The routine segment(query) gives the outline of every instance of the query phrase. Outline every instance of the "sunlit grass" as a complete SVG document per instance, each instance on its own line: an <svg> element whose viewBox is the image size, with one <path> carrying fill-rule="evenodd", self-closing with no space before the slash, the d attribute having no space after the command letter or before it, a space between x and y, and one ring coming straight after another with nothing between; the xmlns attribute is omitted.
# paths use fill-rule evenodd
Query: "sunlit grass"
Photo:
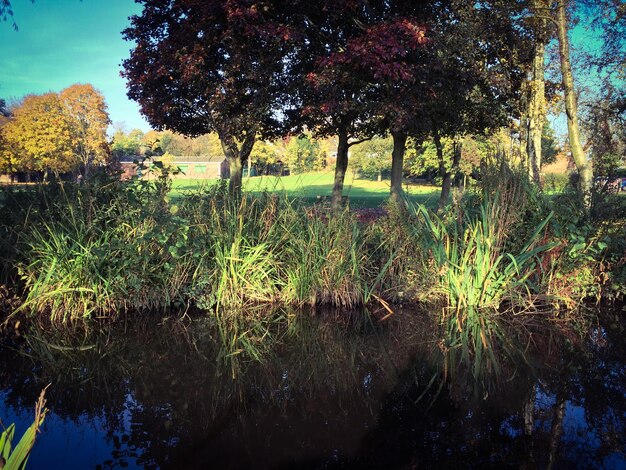
<svg viewBox="0 0 626 470"><path fill-rule="evenodd" d="M332 193L334 173L330 171L314 172L280 177L272 176L264 176L248 178L244 178L243 185L244 191L255 193L267 192L285 195L290 198L297 198L307 202L313 203L319 198L330 197ZM377 207L389 199L390 184L388 180L382 182L356 178L350 171L346 177L343 194L349 198L352 207ZM434 206L439 196L440 189L434 186L407 184L403 187L409 198L415 202ZM187 192L209 187L215 184L220 180L205 180L175 179L173 182L171 195L176 198Z"/></svg>

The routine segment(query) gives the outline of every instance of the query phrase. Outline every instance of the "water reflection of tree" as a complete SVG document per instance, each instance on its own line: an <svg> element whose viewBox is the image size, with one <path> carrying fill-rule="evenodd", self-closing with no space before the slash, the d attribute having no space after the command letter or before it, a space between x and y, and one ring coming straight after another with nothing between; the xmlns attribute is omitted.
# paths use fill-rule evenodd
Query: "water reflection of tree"
<svg viewBox="0 0 626 470"><path fill-rule="evenodd" d="M468 380L467 372L447 378L446 390L442 392L435 387L424 389L424 381L415 383L419 372L407 372L397 388L386 400L379 424L366 438L357 459L350 465L395 468L444 468L461 466L495 468L599 468L612 463L606 459L617 453L617 461L624 462L626 401L626 378L623 360L624 356L623 328L613 325L613 337L603 328L599 342L597 332L592 334L592 343L589 349L574 347L562 336L553 336L550 342L537 341L535 349L526 351L533 363L545 365L528 374L529 370L511 364L502 371L507 380L497 379L497 394L494 389ZM584 408L584 417L576 417L575 406ZM485 395L475 394L477 388L491 393ZM416 406L414 397L422 397ZM464 366L457 365L460 372Z"/></svg>
<svg viewBox="0 0 626 470"><path fill-rule="evenodd" d="M67 333L41 332L30 335L24 343L1 342L0 377L9 405L29 408L43 385L52 382L48 405L59 417L77 423L98 417L105 427L111 450L110 466L133 460L147 468L174 466L192 467L210 465L231 468L263 462L265 466L335 467L354 465L368 467L486 466L549 467L551 458L556 467L580 463L594 465L624 445L624 378L622 329L606 330L587 355L559 353L567 348L565 342L542 342L536 337L535 362L549 366L532 374L512 363L506 362L496 388L477 388L463 372L442 382L430 381L443 377L434 329L414 315L396 314L384 328L367 322L342 326L328 320L304 317L283 331L273 353L261 365L243 362L240 376L233 381L230 370L215 360L217 340L209 320L197 320L188 325L174 322L156 327L136 322L104 331ZM586 426L599 436L599 447L586 447L570 439L572 432L565 427L569 405L584 405ZM22 355L11 354L10 348L22 349Z"/></svg>
<svg viewBox="0 0 626 470"><path fill-rule="evenodd" d="M181 463L220 462L224 466L233 465L231 455L239 455L239 467L248 455L251 463L260 456L268 462L286 463L305 455L315 459L321 448L330 453L341 441L341 447L357 449L362 432L375 425L380 397L391 389L396 380L395 371L407 362L403 352L387 350L388 335L398 332L392 328L381 329L371 325L343 326L304 317L300 322L292 323L277 348L278 352L262 364L248 364L236 381L217 361L215 333L209 320L198 320L186 327L176 322L168 326L154 327L140 322L105 330L67 332L33 331L21 346L22 355L10 355L11 361L0 360L0 378L7 388L7 402L17 408L30 403L42 384L53 382L49 395L49 407L62 419L76 422L98 418L103 424L113 453L107 465L135 459L141 465L149 467Z"/></svg>

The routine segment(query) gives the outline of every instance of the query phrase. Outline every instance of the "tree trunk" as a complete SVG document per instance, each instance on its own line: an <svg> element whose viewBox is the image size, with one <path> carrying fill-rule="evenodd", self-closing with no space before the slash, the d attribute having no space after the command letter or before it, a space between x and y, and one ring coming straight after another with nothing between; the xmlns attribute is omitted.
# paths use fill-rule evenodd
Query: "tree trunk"
<svg viewBox="0 0 626 470"><path fill-rule="evenodd" d="M435 145L439 162L439 171L442 178L442 188L437 208L437 212L441 211L448 204L450 196L453 180L456 176L458 172L462 151L461 153L462 148L461 144L455 141L453 148L453 157L450 171L446 171L443 153L443 146L438 133L435 133Z"/></svg>
<svg viewBox="0 0 626 470"><path fill-rule="evenodd" d="M545 94L545 81L544 77L545 63L545 50L546 20L538 18L540 11L543 7L544 0L533 0L533 6L535 13L535 17L539 22L536 31L532 71L532 80L530 83L530 89L528 118L527 155L528 153L530 176L541 189L542 140L542 137L546 111Z"/></svg>
<svg viewBox="0 0 626 470"><path fill-rule="evenodd" d="M255 132L249 132L240 147L238 146L233 136L225 132L218 132L223 151L229 165L230 176L229 183L229 191L232 196L237 198L241 196L243 169L243 162L249 158L256 139Z"/></svg>
<svg viewBox="0 0 626 470"><path fill-rule="evenodd" d="M593 174L591 164L587 159L581 143L580 130L579 131L577 108L577 100L571 67L568 34L568 25L566 11L568 0L559 0L557 8L557 33L559 45L562 78L567 118L568 136L572 157L579 173L578 190L585 208L589 209L591 205L591 193L593 181Z"/></svg>
<svg viewBox="0 0 626 470"><path fill-rule="evenodd" d="M562 437L566 408L566 399L562 389L556 396L556 403L553 408L553 417L550 434L549 452L547 469L551 470L557 460Z"/></svg>
<svg viewBox="0 0 626 470"><path fill-rule="evenodd" d="M438 160L439 174L442 179L442 188L436 211L439 212L447 205L449 199L452 180L452 176L451 172L446 171L443 150L443 146L438 131L433 132L433 138L436 150Z"/></svg>
<svg viewBox="0 0 626 470"><path fill-rule="evenodd" d="M531 176L537 185L541 188L541 182L542 136L545 117L545 93L544 70L544 60L545 44L538 40L535 46L535 51L533 61L533 79L531 83L529 108L528 123L527 150Z"/></svg>
<svg viewBox="0 0 626 470"><path fill-rule="evenodd" d="M521 166L531 172L527 150L528 130L529 119L528 110L529 105L528 90L524 88L522 92L521 105L522 112L521 112L519 128L519 144L520 162ZM513 148L513 141L512 146Z"/></svg>
<svg viewBox="0 0 626 470"><path fill-rule="evenodd" d="M229 181L229 191L232 195L237 196L241 195L242 181L243 165L238 155L230 156L226 154L229 167L230 178Z"/></svg>
<svg viewBox="0 0 626 470"><path fill-rule="evenodd" d="M87 155L85 159L84 160L84 165L85 163L83 178L84 181L88 181L90 179L91 173L91 160L90 155Z"/></svg>
<svg viewBox="0 0 626 470"><path fill-rule="evenodd" d="M379 170L378 172L377 181L380 182L382 181L382 170Z"/></svg>
<svg viewBox="0 0 626 470"><path fill-rule="evenodd" d="M406 148L407 134L400 132L392 132L393 142L391 178L391 191L390 189L391 200L396 203L400 203L403 199L403 191L402 187L403 179L403 166L404 156Z"/></svg>
<svg viewBox="0 0 626 470"><path fill-rule="evenodd" d="M340 129L338 133L338 138L337 157L335 169L334 183L333 187L331 205L333 212L340 212L342 205L343 187L348 164L348 153L349 149L348 138L348 133L346 129Z"/></svg>
<svg viewBox="0 0 626 470"><path fill-rule="evenodd" d="M534 431L534 426L535 422L534 418L535 406L537 387L533 385L531 392L524 403L524 434L527 436L531 436Z"/></svg>

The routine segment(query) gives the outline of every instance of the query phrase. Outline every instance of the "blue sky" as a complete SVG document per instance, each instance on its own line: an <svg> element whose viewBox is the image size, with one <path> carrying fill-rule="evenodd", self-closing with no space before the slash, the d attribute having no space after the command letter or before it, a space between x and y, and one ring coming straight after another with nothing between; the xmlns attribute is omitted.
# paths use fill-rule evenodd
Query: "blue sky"
<svg viewBox="0 0 626 470"><path fill-rule="evenodd" d="M132 44L122 40L121 31L129 25L128 17L133 14L140 13L140 6L129 0L34 0L12 0L15 21L19 27L19 32L14 30L10 21L0 23L0 97L9 100L32 93L39 94L51 91L57 92L75 83L90 83L103 93L107 102L112 122L125 122L127 129L138 128L146 132L150 127L138 110L137 105L126 97L125 81L119 75L121 61L128 56ZM597 49L599 40L580 25L574 29L572 36L572 48ZM578 85L594 88L596 79L593 75L574 70ZM565 119L560 115L550 117L553 126L560 136L566 133Z"/></svg>
<svg viewBox="0 0 626 470"><path fill-rule="evenodd" d="M57 92L75 83L91 83L105 96L112 122L125 122L128 129L137 128L147 131L150 127L140 114L137 105L126 97L125 80L119 75L121 61L128 56L132 45L122 39L121 32L129 24L128 17L141 11L140 6L129 0L37 0L33 3L29 0L12 0L15 21L19 30L14 30L10 21L0 23L0 97L9 100L33 93L39 94L51 91Z"/></svg>

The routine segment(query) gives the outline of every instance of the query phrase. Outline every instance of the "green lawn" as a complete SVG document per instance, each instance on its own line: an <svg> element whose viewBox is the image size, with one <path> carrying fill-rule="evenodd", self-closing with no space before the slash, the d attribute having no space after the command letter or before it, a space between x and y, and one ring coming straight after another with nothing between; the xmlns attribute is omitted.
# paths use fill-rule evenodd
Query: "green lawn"
<svg viewBox="0 0 626 470"><path fill-rule="evenodd" d="M279 177L267 176L244 178L244 190L253 193L258 193L263 191L274 192L284 192L289 198L300 198L308 202L315 202L319 196L330 196L332 192L334 173L330 171ZM348 196L352 207L377 207L387 200L389 196L389 180L380 182L360 179L356 179L350 171L346 177L344 188L344 195ZM405 191L412 200L434 206L439 196L439 188L431 186L405 185ZM215 183L217 180L194 180L178 179L173 181L173 197L185 192L202 188Z"/></svg>

